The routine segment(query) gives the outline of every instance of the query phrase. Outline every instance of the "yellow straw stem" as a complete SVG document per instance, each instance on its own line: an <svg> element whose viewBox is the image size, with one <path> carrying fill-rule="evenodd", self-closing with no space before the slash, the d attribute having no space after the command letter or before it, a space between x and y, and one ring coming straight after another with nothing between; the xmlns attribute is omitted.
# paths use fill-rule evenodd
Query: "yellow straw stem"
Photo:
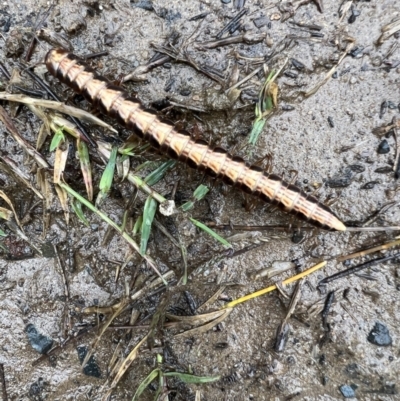
<svg viewBox="0 0 400 401"><path fill-rule="evenodd" d="M275 284L271 286L263 289L247 295L239 298L228 303L223 308L230 308L234 307L239 304L273 291L278 288ZM328 262L324 261L304 271L283 281L282 284L286 285L294 282L324 267Z"/></svg>

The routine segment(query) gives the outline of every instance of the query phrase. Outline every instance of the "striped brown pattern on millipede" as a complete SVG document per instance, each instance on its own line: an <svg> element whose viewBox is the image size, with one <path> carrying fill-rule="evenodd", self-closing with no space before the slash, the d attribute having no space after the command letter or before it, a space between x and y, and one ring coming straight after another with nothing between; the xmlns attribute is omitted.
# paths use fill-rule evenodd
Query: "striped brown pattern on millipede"
<svg viewBox="0 0 400 401"><path fill-rule="evenodd" d="M234 186L267 202L278 206L284 211L294 214L316 226L329 230L346 231L345 226L328 207L319 202L315 197L306 194L299 188L286 182L277 175L268 173L258 166L251 166L240 157L232 156L222 148L211 148L204 140L194 140L187 131L178 131L171 122L159 119L153 111L145 109L139 101L129 96L127 92L121 88L113 85L105 78L99 75L83 61L76 56L62 49L51 49L46 57L46 66L50 73L76 92L81 94L104 114L116 119L120 124L132 130L142 139L149 142L153 147L169 157L182 161L191 167L205 172L208 176L220 178L226 183Z"/></svg>

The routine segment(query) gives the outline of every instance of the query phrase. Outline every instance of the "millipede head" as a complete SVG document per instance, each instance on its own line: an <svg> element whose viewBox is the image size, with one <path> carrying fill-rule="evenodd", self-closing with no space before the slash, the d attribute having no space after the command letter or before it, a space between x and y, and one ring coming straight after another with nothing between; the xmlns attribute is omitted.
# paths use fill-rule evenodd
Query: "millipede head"
<svg viewBox="0 0 400 401"><path fill-rule="evenodd" d="M57 73L60 63L69 53L67 50L62 49L58 48L59 49L51 49L47 54L45 58L45 63L48 70L52 75L56 77Z"/></svg>

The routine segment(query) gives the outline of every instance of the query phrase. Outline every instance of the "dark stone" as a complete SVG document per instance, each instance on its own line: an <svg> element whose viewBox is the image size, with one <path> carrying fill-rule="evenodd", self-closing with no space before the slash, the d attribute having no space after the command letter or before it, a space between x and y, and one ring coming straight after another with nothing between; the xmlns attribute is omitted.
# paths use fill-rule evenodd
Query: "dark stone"
<svg viewBox="0 0 400 401"><path fill-rule="evenodd" d="M154 10L153 6L152 1L148 0L139 0L137 1L131 1L131 3L134 7L141 8L148 11L152 11Z"/></svg>
<svg viewBox="0 0 400 401"><path fill-rule="evenodd" d="M53 339L39 333L33 324L28 324L25 329L25 331L28 337L28 339L33 349L37 351L42 354L46 354L51 348L53 344Z"/></svg>
<svg viewBox="0 0 400 401"><path fill-rule="evenodd" d="M355 22L357 17L360 15L360 11L356 10L352 10L352 13L348 20L349 23L353 23Z"/></svg>
<svg viewBox="0 0 400 401"><path fill-rule="evenodd" d="M41 394L45 388L46 384L48 383L44 382L43 378L39 377L38 380L30 385L28 394L30 399L35 400L43 400L43 394Z"/></svg>
<svg viewBox="0 0 400 401"><path fill-rule="evenodd" d="M388 346L392 344L392 339L386 326L378 322L377 322L369 334L367 338L367 340L371 343L375 345L382 346Z"/></svg>
<svg viewBox="0 0 400 401"><path fill-rule="evenodd" d="M293 58L291 60L291 64L292 64L295 69L296 67L296 69L301 71L302 70L305 68L305 65L301 62Z"/></svg>
<svg viewBox="0 0 400 401"><path fill-rule="evenodd" d="M388 108L388 103L389 102L385 101L383 102L382 102L380 107L380 111L379 118L380 116L381 120L386 113Z"/></svg>
<svg viewBox="0 0 400 401"><path fill-rule="evenodd" d="M267 17L266 16L262 16L253 20L254 25L258 28L260 28L267 25L268 23L269 22Z"/></svg>
<svg viewBox="0 0 400 401"><path fill-rule="evenodd" d="M50 242L46 242L44 243L43 243L41 248L43 255L43 257L47 258L51 258L55 257L55 252L53 244Z"/></svg>
<svg viewBox="0 0 400 401"><path fill-rule="evenodd" d="M356 58L361 58L363 53L364 47L362 46L358 46L356 47L350 51L350 53L351 57Z"/></svg>
<svg viewBox="0 0 400 401"><path fill-rule="evenodd" d="M390 147L386 139L385 139L383 140L382 140L378 147L377 152L379 154L386 154L390 152Z"/></svg>
<svg viewBox="0 0 400 401"><path fill-rule="evenodd" d="M304 239L305 235L305 232L297 229L293 232L291 239L292 242L296 244L297 244L301 243Z"/></svg>
<svg viewBox="0 0 400 401"><path fill-rule="evenodd" d="M379 181L373 181L369 182L363 185L361 188L362 189L368 190L373 189L376 184L379 184Z"/></svg>
<svg viewBox="0 0 400 401"><path fill-rule="evenodd" d="M191 90L189 89L183 89L180 91L180 95L183 96L189 96L191 94Z"/></svg>
<svg viewBox="0 0 400 401"><path fill-rule="evenodd" d="M296 71L290 70L288 70L284 72L284 75L289 77L295 79L298 77L298 73Z"/></svg>
<svg viewBox="0 0 400 401"><path fill-rule="evenodd" d="M350 185L353 178L351 172L347 172L341 176L337 176L331 179L327 180L326 185L331 188L337 188L346 187Z"/></svg>
<svg viewBox="0 0 400 401"><path fill-rule="evenodd" d="M339 389L342 394L345 398L351 398L355 397L355 392L352 386L348 385L343 385L339 387Z"/></svg>
<svg viewBox="0 0 400 401"><path fill-rule="evenodd" d="M101 378L101 372L99 367L96 361L95 360L93 355L92 355L82 370L85 375L90 376L97 378ZM87 354L88 350L88 349L85 345L81 345L77 347L77 350L80 363L82 364Z"/></svg>
<svg viewBox="0 0 400 401"><path fill-rule="evenodd" d="M157 13L158 16L168 21L169 22L173 22L173 21L181 18L181 13L171 10L164 8L160 8Z"/></svg>
<svg viewBox="0 0 400 401"><path fill-rule="evenodd" d="M387 167L381 167L377 168L374 172L384 174L388 174L393 172L393 168L389 166L385 166Z"/></svg>
<svg viewBox="0 0 400 401"><path fill-rule="evenodd" d="M397 105L392 101L388 101L388 108L393 110L396 109L397 109Z"/></svg>
<svg viewBox="0 0 400 401"><path fill-rule="evenodd" d="M354 165L349 165L347 168L348 171L351 171L357 173L361 173L365 171L365 167L362 165L356 164L352 164Z"/></svg>
<svg viewBox="0 0 400 401"><path fill-rule="evenodd" d="M296 108L291 105L289 105L285 104L287 105L282 105L281 108L283 111L291 111L295 109Z"/></svg>
<svg viewBox="0 0 400 401"><path fill-rule="evenodd" d="M232 1L230 0L222 0L220 1L224 4L228 4Z"/></svg>

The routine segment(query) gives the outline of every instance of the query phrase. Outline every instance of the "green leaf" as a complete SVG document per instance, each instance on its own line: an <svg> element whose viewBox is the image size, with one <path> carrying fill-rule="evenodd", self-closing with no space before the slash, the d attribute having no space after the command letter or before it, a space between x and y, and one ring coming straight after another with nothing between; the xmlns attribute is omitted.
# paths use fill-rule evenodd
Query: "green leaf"
<svg viewBox="0 0 400 401"><path fill-rule="evenodd" d="M141 235L140 250L141 256L145 254L147 247L148 240L150 235L152 223L156 212L158 203L150 195L146 201L144 206L143 217L143 221L141 227Z"/></svg>
<svg viewBox="0 0 400 401"><path fill-rule="evenodd" d="M115 168L118 149L115 147L113 147L111 154L106 167L102 175L101 181L100 182L99 187L101 191L107 193L110 191L113 179Z"/></svg>
<svg viewBox="0 0 400 401"><path fill-rule="evenodd" d="M198 201L204 198L207 193L209 192L209 188L206 186L202 184L196 188L196 189L193 194L193 198ZM184 203L181 207L182 210L186 212L187 211L193 208L194 204L194 201L192 200L189 201Z"/></svg>
<svg viewBox="0 0 400 401"><path fill-rule="evenodd" d="M198 186L194 192L193 195L196 200L200 200L204 198L207 193L209 192L209 188L206 186L202 184Z"/></svg>
<svg viewBox="0 0 400 401"><path fill-rule="evenodd" d="M266 122L266 120L262 119L261 120L257 120L253 123L253 127L248 141L250 144L255 145L263 129Z"/></svg>
<svg viewBox="0 0 400 401"><path fill-rule="evenodd" d="M160 371L158 368L156 368L141 382L136 391L132 399L132 401L136 401L143 392L154 379L159 375Z"/></svg>
<svg viewBox="0 0 400 401"><path fill-rule="evenodd" d="M111 152L110 157L102 175L99 186L100 191L97 196L96 201L96 206L99 207L109 192L111 188L114 175L115 168L118 149L114 146Z"/></svg>
<svg viewBox="0 0 400 401"><path fill-rule="evenodd" d="M134 235L138 234L140 231L142 226L143 220L143 215L139 216L133 228L132 233Z"/></svg>
<svg viewBox="0 0 400 401"><path fill-rule="evenodd" d="M4 237L8 236L7 235L4 231L0 229L0 236Z"/></svg>
<svg viewBox="0 0 400 401"><path fill-rule="evenodd" d="M206 376L202 377L203 376L197 376L189 374L182 373L176 372L168 372L162 374L166 377L176 377L178 378L185 383L199 384L206 383L214 382L219 380L221 376L209 376L211 377Z"/></svg>
<svg viewBox="0 0 400 401"><path fill-rule="evenodd" d="M50 152L53 152L61 143L65 141L65 137L63 131L64 131L64 127L60 127L55 133L52 139L50 146Z"/></svg>
<svg viewBox="0 0 400 401"><path fill-rule="evenodd" d="M232 247L230 243L220 236L218 234L202 223L192 218L190 218L190 221L197 227L201 229L210 235L218 241L225 246Z"/></svg>
<svg viewBox="0 0 400 401"><path fill-rule="evenodd" d="M149 186L155 185L158 182L163 178L167 170L171 168L176 164L176 160L168 160L162 164L155 170L147 176L144 180Z"/></svg>
<svg viewBox="0 0 400 401"><path fill-rule="evenodd" d="M192 201L189 201L185 202L182 206L181 204L181 209L185 212L193 208L194 206L194 202Z"/></svg>
<svg viewBox="0 0 400 401"><path fill-rule="evenodd" d="M88 227L89 227L89 223L85 216L84 215L82 208L82 203L80 202L76 199L74 199L74 201L72 203L72 207L75 213L80 220Z"/></svg>

